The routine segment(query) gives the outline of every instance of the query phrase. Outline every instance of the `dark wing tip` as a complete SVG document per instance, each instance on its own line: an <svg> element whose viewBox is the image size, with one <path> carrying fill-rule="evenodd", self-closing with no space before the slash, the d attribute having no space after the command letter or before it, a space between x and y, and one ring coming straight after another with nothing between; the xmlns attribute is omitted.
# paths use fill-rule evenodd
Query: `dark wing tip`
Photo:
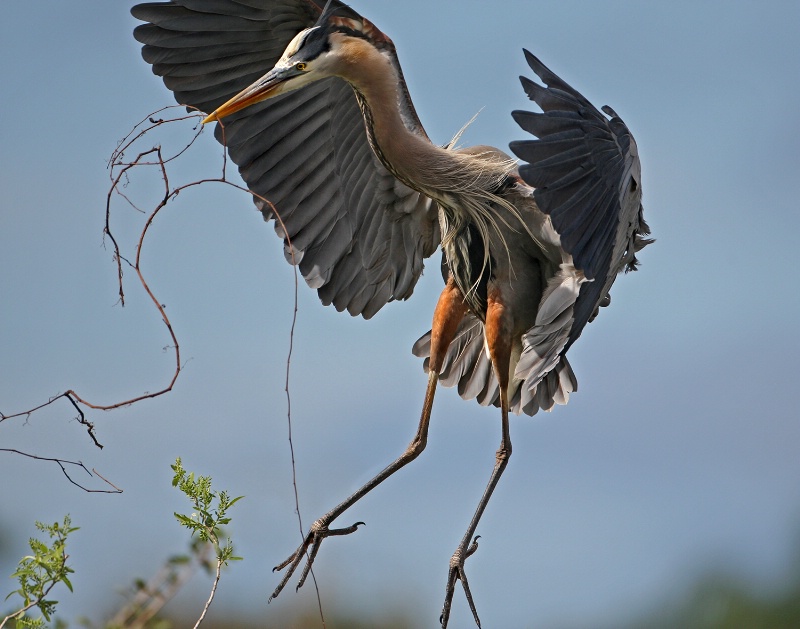
<svg viewBox="0 0 800 629"><path fill-rule="evenodd" d="M523 50L527 63L540 79L549 87L553 87L567 92L584 100L582 96L568 84L552 71L534 55L526 49Z"/></svg>
<svg viewBox="0 0 800 629"><path fill-rule="evenodd" d="M534 55L527 49L523 48L523 52L525 56L526 61L531 68L541 80L548 84L550 79L557 81L561 80Z"/></svg>
<svg viewBox="0 0 800 629"><path fill-rule="evenodd" d="M135 5L131 7L130 12L133 17L139 20L147 22L151 22L155 11L157 12L166 8L177 8L169 2L143 2Z"/></svg>
<svg viewBox="0 0 800 629"><path fill-rule="evenodd" d="M556 75L529 51L523 50L528 64L544 85L523 76L520 80L526 93L545 113L539 114L522 111L512 111L512 116L522 130L537 138L512 142L509 149L527 164L520 165L520 176L535 189L534 197L541 210L550 216L565 248L573 255L576 264L590 278L606 278L618 264L619 260L612 260L612 253L617 251L629 225L644 222L634 214L639 205L638 200L633 209L627 198L626 180L632 170L639 171L638 158L630 132L613 109L608 106L599 111L581 94Z"/></svg>

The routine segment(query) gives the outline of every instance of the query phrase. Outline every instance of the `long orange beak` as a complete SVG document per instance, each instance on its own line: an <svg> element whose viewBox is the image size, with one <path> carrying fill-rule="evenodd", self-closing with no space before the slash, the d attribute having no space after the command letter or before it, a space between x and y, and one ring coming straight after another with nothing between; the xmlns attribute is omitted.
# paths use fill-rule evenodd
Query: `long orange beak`
<svg viewBox="0 0 800 629"><path fill-rule="evenodd" d="M275 96L285 91L287 81L301 73L296 70L291 66L274 68L262 77L223 104L205 118L201 123L205 124L219 120L252 105Z"/></svg>

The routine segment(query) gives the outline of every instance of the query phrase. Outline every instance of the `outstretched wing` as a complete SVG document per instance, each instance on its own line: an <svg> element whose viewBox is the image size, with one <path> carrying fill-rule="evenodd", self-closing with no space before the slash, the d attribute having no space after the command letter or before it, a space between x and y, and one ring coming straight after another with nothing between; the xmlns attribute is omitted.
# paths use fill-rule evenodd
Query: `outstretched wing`
<svg viewBox="0 0 800 629"><path fill-rule="evenodd" d="M430 199L403 185L381 165L369 146L362 116L352 89L340 79L328 79L247 108L216 125L215 136L228 147L229 153L250 189L273 204L281 220L274 227L285 243L287 260L295 260L308 284L317 290L323 302L368 319L389 301L409 298L422 271L424 259L434 252L440 239L436 206ZM272 68L292 38L301 30L314 25L322 12L324 0L176 0L136 5L132 10L133 16L147 23L135 28L134 37L143 44L142 55L180 103L209 113ZM396 61L392 42L354 11L335 0L336 16L364 29L367 36L377 33ZM403 84L401 108L411 131L425 135ZM271 206L256 198L255 202L267 219L274 218Z"/></svg>
<svg viewBox="0 0 800 629"><path fill-rule="evenodd" d="M511 142L510 149L526 163L519 167L520 176L535 189L534 197L539 208L549 216L565 250L572 255L575 266L591 281L583 284L574 308L574 317L565 351L578 337L597 309L606 303L608 292L620 270L636 268L635 253L650 242L643 237L650 232L642 216L641 197L641 171L636 143L623 121L608 107L603 108L610 118L599 111L582 95L557 76L526 50L526 59L545 87L521 76L522 84L528 96L539 105L543 113L516 111L511 113L520 126L539 139Z"/></svg>
<svg viewBox="0 0 800 629"><path fill-rule="evenodd" d="M549 410L556 404L565 404L571 392L577 390L577 382L565 354L600 306L608 304L608 292L619 270L636 268L635 253L649 242L643 237L650 232L642 216L640 166L635 142L622 120L609 108L604 108L608 118L528 52L524 51L529 64L547 87L522 77L523 86L530 97L540 106L544 113L512 112L517 123L539 139L513 142L510 149L526 162L518 167L521 178L532 187L537 206L550 217L564 250L571 255L573 264L589 281L585 281L564 265L542 296L536 323L523 337L523 349L511 383L510 406L514 412L532 415L540 409ZM485 348L483 323L469 314L463 321L445 358L440 381L447 386L457 386L460 395L466 399L475 398L480 404L499 404L499 386ZM426 357L430 350L430 332L417 341L412 350L416 356Z"/></svg>

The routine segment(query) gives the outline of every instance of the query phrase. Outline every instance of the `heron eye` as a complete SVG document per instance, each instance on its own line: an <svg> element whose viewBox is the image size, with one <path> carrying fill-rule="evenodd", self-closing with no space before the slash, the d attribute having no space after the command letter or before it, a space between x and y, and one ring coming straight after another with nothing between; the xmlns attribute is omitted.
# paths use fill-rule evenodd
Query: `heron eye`
<svg viewBox="0 0 800 629"><path fill-rule="evenodd" d="M303 62L299 62L295 64L296 71L297 70L303 72L307 70L307 64Z"/></svg>

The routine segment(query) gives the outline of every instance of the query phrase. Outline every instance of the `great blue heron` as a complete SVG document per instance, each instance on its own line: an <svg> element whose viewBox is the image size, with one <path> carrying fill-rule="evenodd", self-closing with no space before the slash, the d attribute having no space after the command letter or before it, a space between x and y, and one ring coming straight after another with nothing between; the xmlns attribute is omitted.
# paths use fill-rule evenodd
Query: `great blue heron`
<svg viewBox="0 0 800 629"><path fill-rule="evenodd" d="M482 146L465 149L431 144L409 97L392 40L342 2L317 0L174 0L134 6L132 15L148 23L135 28L145 58L181 103L210 113L205 122L225 120L214 129L252 191L273 203L282 220L275 227L284 240L287 255L324 302L368 319L389 301L409 298L422 271L423 261L442 245L446 283L434 311L432 329L413 346L414 354L425 358L428 382L417 434L400 457L343 502L315 521L300 547L276 569L289 568L272 596L277 596L307 554L298 589L304 582L324 537L352 533L358 525L331 530L330 525L356 501L424 451L436 384L457 385L461 397L501 407L501 441L490 480L467 530L451 559L441 622L446 627L456 582L460 579L476 623L480 624L463 566L476 547L475 529L511 454L508 410L529 415L565 402L578 385L565 354L600 307L609 304L609 289L619 271L634 269L649 230L642 216L640 165L635 142L622 120L608 107L604 115L526 50L526 61L546 86L522 77L523 88L545 113L512 112L520 127L537 138L511 143L511 151L524 162L521 166L499 149ZM266 219L273 218L273 207L255 198Z"/></svg>

